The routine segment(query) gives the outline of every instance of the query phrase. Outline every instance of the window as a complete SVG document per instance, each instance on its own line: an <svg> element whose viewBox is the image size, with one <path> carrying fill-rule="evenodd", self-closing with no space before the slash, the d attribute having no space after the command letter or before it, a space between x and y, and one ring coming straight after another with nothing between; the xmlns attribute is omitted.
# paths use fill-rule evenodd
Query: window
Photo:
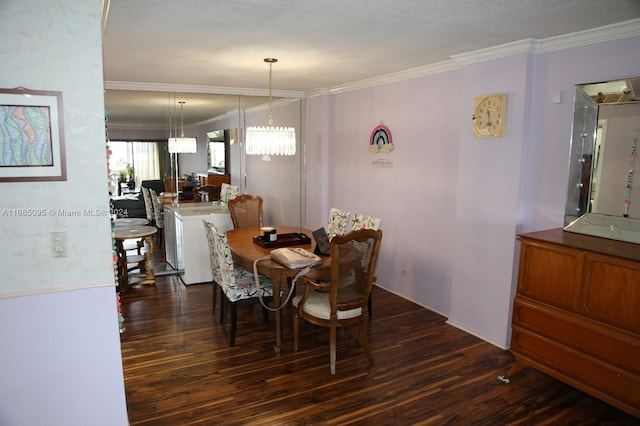
<svg viewBox="0 0 640 426"><path fill-rule="evenodd" d="M154 142L124 141L111 141L109 145L112 151L110 159L112 186L117 188L117 184L120 174L127 174L127 179L131 179L129 166L133 166L133 171L135 182L137 188L143 180L149 180L160 179L160 167L158 143Z"/></svg>

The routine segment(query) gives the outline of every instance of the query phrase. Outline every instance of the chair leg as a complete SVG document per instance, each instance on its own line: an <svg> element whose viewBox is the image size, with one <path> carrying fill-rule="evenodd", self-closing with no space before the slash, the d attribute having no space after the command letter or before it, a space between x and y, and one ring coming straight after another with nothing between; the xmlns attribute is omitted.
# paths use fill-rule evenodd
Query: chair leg
<svg viewBox="0 0 640 426"><path fill-rule="evenodd" d="M368 300L368 315L370 319L372 316L372 294L370 294Z"/></svg>
<svg viewBox="0 0 640 426"><path fill-rule="evenodd" d="M231 306L231 323L230 342L230 346L234 346L235 342L235 338L237 326L237 306L238 304L232 301Z"/></svg>
<svg viewBox="0 0 640 426"><path fill-rule="evenodd" d="M298 314L297 307L294 307L293 318L293 333L294 347L294 351L298 351L298 346L299 324L299 318Z"/></svg>
<svg viewBox="0 0 640 426"><path fill-rule="evenodd" d="M218 285L215 281L211 284L213 284L212 299L212 314L215 314L217 299Z"/></svg>
<svg viewBox="0 0 640 426"><path fill-rule="evenodd" d="M337 334L336 325L334 321L330 327L330 366L331 374L335 376L336 366L336 344Z"/></svg>
<svg viewBox="0 0 640 426"><path fill-rule="evenodd" d="M219 322L222 325L226 325L226 316L227 318L226 312L228 300L224 291L221 291L220 317Z"/></svg>
<svg viewBox="0 0 640 426"><path fill-rule="evenodd" d="M363 319L361 323L360 330L360 338L361 344L368 358L370 365L373 365L375 361L369 347L368 336L367 324L366 317L363 316Z"/></svg>

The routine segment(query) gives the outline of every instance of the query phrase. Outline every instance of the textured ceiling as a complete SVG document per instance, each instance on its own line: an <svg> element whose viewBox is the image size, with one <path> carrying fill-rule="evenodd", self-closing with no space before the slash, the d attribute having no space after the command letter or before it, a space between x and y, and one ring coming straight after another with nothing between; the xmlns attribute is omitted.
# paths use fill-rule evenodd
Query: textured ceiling
<svg viewBox="0 0 640 426"><path fill-rule="evenodd" d="M354 82L449 60L452 56L529 38L542 39L599 27L640 17L640 0L390 0L361 1L326 0L103 0L103 39L104 77L108 88L120 85L139 89L154 85L203 86L208 92L254 94L263 94L267 86L268 66L262 61L266 56L279 58L273 69L273 89L283 95L333 89ZM191 120L189 112L196 114L189 99L185 105L185 125ZM115 123L119 108L115 103L118 97L114 91L111 108Z"/></svg>

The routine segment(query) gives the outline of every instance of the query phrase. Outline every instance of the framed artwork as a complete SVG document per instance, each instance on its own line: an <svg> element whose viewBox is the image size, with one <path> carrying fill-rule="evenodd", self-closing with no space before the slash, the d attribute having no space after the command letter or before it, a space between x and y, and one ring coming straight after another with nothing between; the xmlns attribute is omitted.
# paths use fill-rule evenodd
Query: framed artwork
<svg viewBox="0 0 640 426"><path fill-rule="evenodd" d="M0 89L0 182L41 181L66 181L66 162L64 144L63 112L62 93L55 91L39 91L24 89Z"/></svg>

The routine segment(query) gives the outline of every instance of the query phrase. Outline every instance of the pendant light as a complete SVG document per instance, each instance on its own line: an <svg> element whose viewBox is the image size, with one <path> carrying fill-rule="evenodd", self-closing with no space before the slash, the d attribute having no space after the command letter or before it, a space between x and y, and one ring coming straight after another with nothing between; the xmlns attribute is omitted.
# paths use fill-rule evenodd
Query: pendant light
<svg viewBox="0 0 640 426"><path fill-rule="evenodd" d="M272 67L273 63L277 62L277 58L265 58L263 61L269 64L269 126L251 126L246 128L246 154L251 155L295 155L296 149L296 142L295 129L292 127L274 127L272 116Z"/></svg>
<svg viewBox="0 0 640 426"><path fill-rule="evenodd" d="M181 137L172 137L168 139L168 149L170 153L197 153L197 145L196 138L190 138L184 136L183 114L183 107L186 102L184 101L179 101L181 108Z"/></svg>

